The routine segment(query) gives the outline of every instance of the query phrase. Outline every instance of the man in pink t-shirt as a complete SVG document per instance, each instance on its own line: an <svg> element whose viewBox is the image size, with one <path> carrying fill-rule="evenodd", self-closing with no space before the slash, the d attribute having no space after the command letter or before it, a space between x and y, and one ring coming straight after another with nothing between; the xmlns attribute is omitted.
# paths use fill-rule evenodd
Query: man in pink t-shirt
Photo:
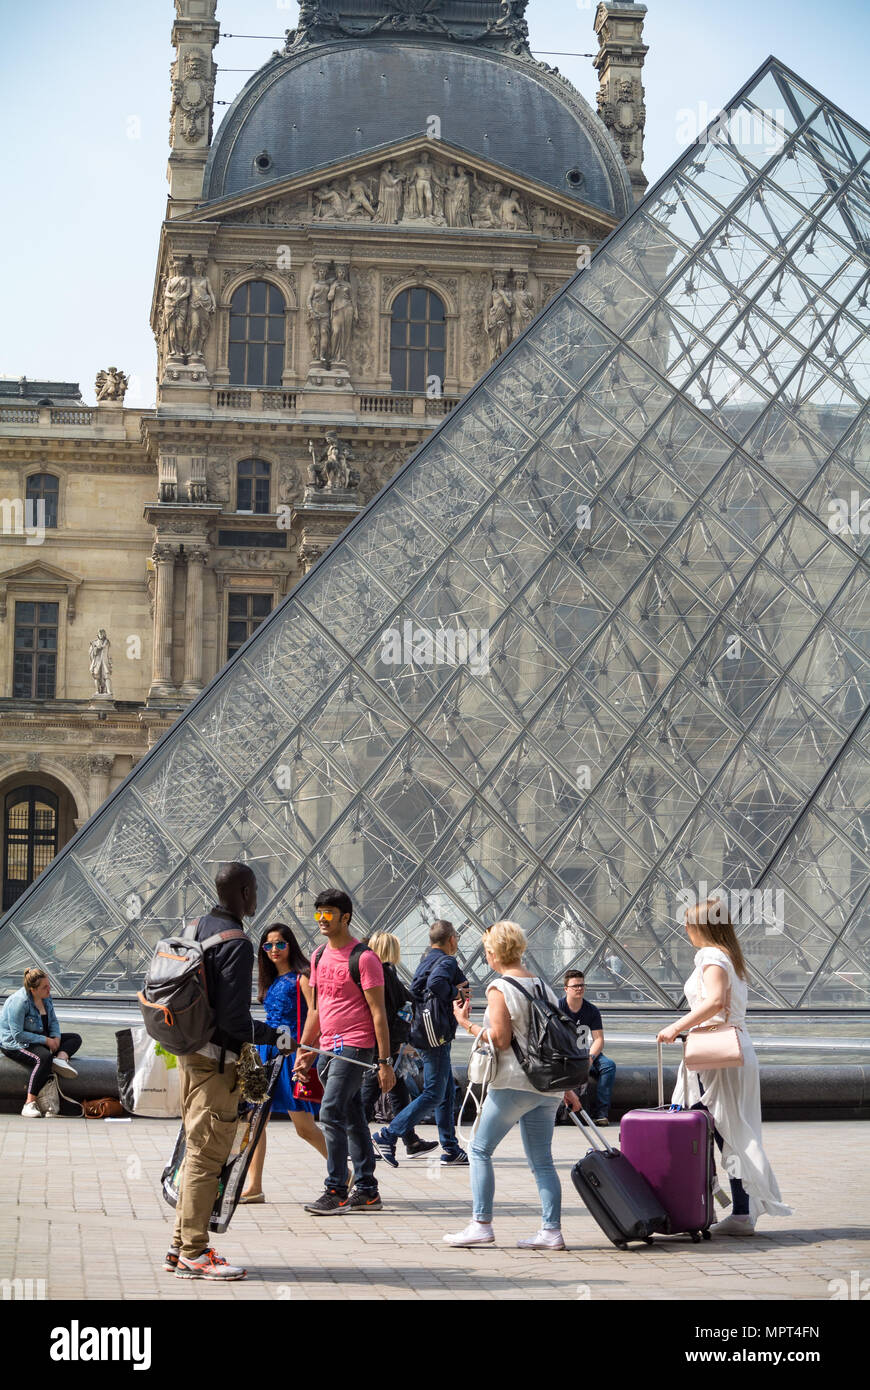
<svg viewBox="0 0 870 1390"><path fill-rule="evenodd" d="M315 994L315 1007L309 1011L297 1054L296 1073L305 1078L316 1055L305 1047L320 1046L336 1054L320 1062L318 1072L325 1088L319 1116L326 1140L328 1168L323 1195L304 1209L316 1216L383 1209L375 1177L375 1155L360 1093L366 1071L353 1062L377 1063L381 1090L390 1091L396 1083L389 1051L389 1031L384 1002L384 968L375 953L356 940L349 931L354 906L348 895L338 889L320 893L315 902L315 918L327 942L312 954L310 982ZM348 1196L347 1170L348 1152L354 1165L354 1188Z"/></svg>

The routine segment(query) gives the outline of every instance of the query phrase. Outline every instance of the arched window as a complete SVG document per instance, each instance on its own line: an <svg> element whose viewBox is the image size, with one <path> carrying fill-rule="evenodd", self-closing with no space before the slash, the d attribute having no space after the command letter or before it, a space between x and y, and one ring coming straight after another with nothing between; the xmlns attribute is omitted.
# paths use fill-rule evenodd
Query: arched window
<svg viewBox="0 0 870 1390"><path fill-rule="evenodd" d="M55 475L41 473L31 475L27 478L26 489L26 500L29 505L27 509L27 525L38 524L40 520L38 502L44 502L44 527L49 528L57 528L58 520L59 479Z"/></svg>
<svg viewBox="0 0 870 1390"><path fill-rule="evenodd" d="M446 325L444 304L434 292L421 288L412 288L399 294L393 304L391 330L391 374L393 392L426 393L428 378L435 377L438 381L439 395L443 386L445 371L445 341Z"/></svg>
<svg viewBox="0 0 870 1390"><path fill-rule="evenodd" d="M44 787L30 785L19 787L7 793L4 800L3 911L7 910L46 866L58 850L58 796Z"/></svg>
<svg viewBox="0 0 870 1390"><path fill-rule="evenodd" d="M237 493L236 510L240 512L249 512L267 515L270 511L270 485L271 465L265 461L251 458L239 462L237 466Z"/></svg>
<svg viewBox="0 0 870 1390"><path fill-rule="evenodd" d="M229 347L228 365L231 385L279 387L282 379L285 336L285 307L283 298L277 288L264 281L250 281L240 286L232 296L230 308Z"/></svg>

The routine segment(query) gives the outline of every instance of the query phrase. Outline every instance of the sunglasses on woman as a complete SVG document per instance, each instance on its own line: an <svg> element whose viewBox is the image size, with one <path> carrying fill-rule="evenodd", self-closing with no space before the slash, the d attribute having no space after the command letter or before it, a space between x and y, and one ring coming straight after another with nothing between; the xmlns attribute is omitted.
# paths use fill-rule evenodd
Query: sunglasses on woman
<svg viewBox="0 0 870 1390"><path fill-rule="evenodd" d="M270 953L273 952L282 952L288 949L288 942L279 942L277 943L265 943L262 948L264 952Z"/></svg>

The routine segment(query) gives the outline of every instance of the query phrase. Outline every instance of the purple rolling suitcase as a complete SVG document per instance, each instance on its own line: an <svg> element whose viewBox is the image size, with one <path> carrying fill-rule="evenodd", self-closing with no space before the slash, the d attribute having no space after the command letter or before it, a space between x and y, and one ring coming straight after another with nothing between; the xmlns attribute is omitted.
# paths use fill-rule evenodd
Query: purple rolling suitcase
<svg viewBox="0 0 870 1390"><path fill-rule="evenodd" d="M713 1194L716 1179L714 1155L713 1121L707 1110L689 1110L687 1080L684 1068L684 1106L672 1108L664 1104L662 1047L658 1044L658 1108L632 1110L623 1116L620 1129L620 1150L636 1170L644 1176L668 1214L671 1233L690 1232L695 1242L709 1238L709 1227L714 1219Z"/></svg>

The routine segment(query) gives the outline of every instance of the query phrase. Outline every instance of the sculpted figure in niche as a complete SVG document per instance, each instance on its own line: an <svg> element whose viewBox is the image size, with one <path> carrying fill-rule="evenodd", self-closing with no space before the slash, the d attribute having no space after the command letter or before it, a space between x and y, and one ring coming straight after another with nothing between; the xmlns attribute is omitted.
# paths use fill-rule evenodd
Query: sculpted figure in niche
<svg viewBox="0 0 870 1390"><path fill-rule="evenodd" d="M329 297L331 286L327 276L329 267L321 263L314 263L315 280L308 295L307 306L307 319L313 363L326 364L330 354L330 316L331 306Z"/></svg>
<svg viewBox="0 0 870 1390"><path fill-rule="evenodd" d="M451 227L471 227L470 201L471 197L471 181L466 171L460 165L454 165L446 181L444 207L447 225Z"/></svg>
<svg viewBox="0 0 870 1390"><path fill-rule="evenodd" d="M95 683L95 692L99 695L113 696L111 684L112 661L109 653L110 643L105 629L100 628L98 632L98 636L89 643L89 661L90 673Z"/></svg>
<svg viewBox="0 0 870 1390"><path fill-rule="evenodd" d="M501 186L497 185L489 189L481 189L475 174L475 187L479 190L473 215L473 222L475 227L484 228L496 227L498 223L502 194Z"/></svg>
<svg viewBox="0 0 870 1390"><path fill-rule="evenodd" d="M309 439L308 443L311 462L308 468L307 482L308 488L329 493L354 491L359 486L360 478L358 471L351 467L349 460L353 457L352 450L339 438L337 431L327 431L325 438L326 446L322 459L318 459L313 441Z"/></svg>
<svg viewBox="0 0 870 1390"><path fill-rule="evenodd" d="M364 212L371 220L375 219L376 211L372 201L372 191L360 177L352 177L349 182L349 200L345 215L347 218L351 218L359 211Z"/></svg>
<svg viewBox="0 0 870 1390"><path fill-rule="evenodd" d="M331 343L331 361L346 366L353 329L359 319L356 295L349 279L348 268L340 263L336 268L336 278L332 283L328 293L328 300L331 307L330 327Z"/></svg>
<svg viewBox="0 0 870 1390"><path fill-rule="evenodd" d="M495 273L493 281L493 290L490 305L487 313L486 330L490 341L491 361L496 361L503 353L511 342L511 324L513 309L512 293L507 289L507 276L502 273Z"/></svg>
<svg viewBox="0 0 870 1390"><path fill-rule="evenodd" d="M390 225L398 223L401 216L403 187L405 176L396 172L392 161L387 161L380 171L378 206L375 219L379 224Z"/></svg>
<svg viewBox="0 0 870 1390"><path fill-rule="evenodd" d="M203 348L208 335L216 308L216 302L213 292L206 276L206 259L198 258L193 262L194 272L190 282L190 304L188 330L188 355L191 360L199 362L203 361Z"/></svg>
<svg viewBox="0 0 870 1390"><path fill-rule="evenodd" d="M515 277L511 323L512 331L512 340L517 339L528 327L535 315L537 307L534 296L527 287L527 278L525 274L517 273Z"/></svg>
<svg viewBox="0 0 870 1390"><path fill-rule="evenodd" d="M170 360L183 362L185 353L190 300L191 284L190 277L183 273L183 262L175 259L172 263L172 272L165 287L163 300L164 318Z"/></svg>

